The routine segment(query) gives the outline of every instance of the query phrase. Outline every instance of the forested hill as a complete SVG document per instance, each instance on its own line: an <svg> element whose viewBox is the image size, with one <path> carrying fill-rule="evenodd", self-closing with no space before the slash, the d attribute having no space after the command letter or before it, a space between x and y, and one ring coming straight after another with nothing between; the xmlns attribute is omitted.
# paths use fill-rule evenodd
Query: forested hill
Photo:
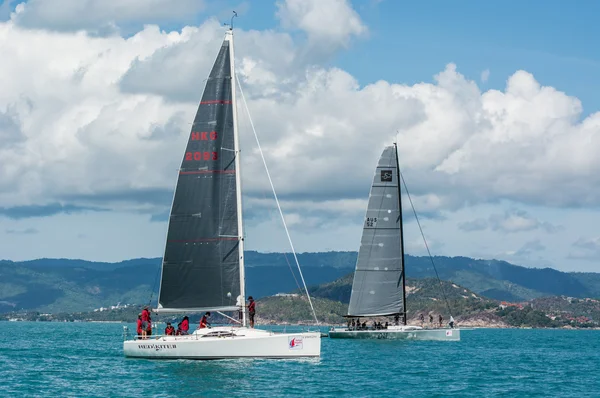
<svg viewBox="0 0 600 398"><path fill-rule="evenodd" d="M433 259L441 279L451 281L490 298L509 301L521 301L540 297L561 295L575 297L600 297L600 273L568 273L549 268L529 268L512 264L504 261L475 259L467 257L453 257L437 256ZM353 270L357 256L357 252L327 252L323 253L304 253L297 255L302 267L333 267ZM294 267L293 258L290 254L246 252L246 261L249 266L288 266L288 262ZM406 255L406 272L408 278L427 278L436 276L429 256L425 257Z"/></svg>
<svg viewBox="0 0 600 398"><path fill-rule="evenodd" d="M38 310L47 312L82 311L122 303L146 303L151 297L156 300L160 262L160 258L141 258L114 263L109 263L64 259L41 259L22 262L0 261L0 312L19 310ZM548 268L544 269L527 268L496 260L479 260L466 257L435 257L434 260L441 278L465 287L478 294L494 299L516 302L547 296L600 297L600 273L567 273ZM301 284L293 256L289 254L246 251L246 270L247 292L258 298L281 292L296 291ZM330 282L353 272L357 252L326 252L322 253L298 253L307 284L313 286ZM426 278L435 276L430 260L426 257L407 256L407 277L412 278Z"/></svg>

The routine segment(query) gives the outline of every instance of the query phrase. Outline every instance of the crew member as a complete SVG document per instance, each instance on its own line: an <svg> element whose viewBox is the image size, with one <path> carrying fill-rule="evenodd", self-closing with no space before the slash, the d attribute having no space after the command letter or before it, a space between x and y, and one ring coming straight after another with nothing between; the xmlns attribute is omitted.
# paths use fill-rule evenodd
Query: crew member
<svg viewBox="0 0 600 398"><path fill-rule="evenodd" d="M255 316L256 306L255 302L252 296L249 296L248 298L249 302L248 307L250 322L250 327L253 328L254 328L254 320Z"/></svg>
<svg viewBox="0 0 600 398"><path fill-rule="evenodd" d="M203 316L200 321L199 327L200 329L210 327L210 323L208 322L208 318L209 318L211 314L210 312L206 312Z"/></svg>

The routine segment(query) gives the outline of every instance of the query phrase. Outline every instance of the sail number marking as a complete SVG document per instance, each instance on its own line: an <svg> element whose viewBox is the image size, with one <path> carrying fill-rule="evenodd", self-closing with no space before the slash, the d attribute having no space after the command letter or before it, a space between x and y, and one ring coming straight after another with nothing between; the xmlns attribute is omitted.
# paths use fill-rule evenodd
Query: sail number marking
<svg viewBox="0 0 600 398"><path fill-rule="evenodd" d="M366 218L366 226L369 227L375 227L377 223L377 217L373 217L371 218Z"/></svg>
<svg viewBox="0 0 600 398"><path fill-rule="evenodd" d="M202 152L198 151L190 152L185 153L185 161L207 161L211 160L214 161L218 160L218 152L212 151L213 152L206 151ZM206 141L210 140L213 141L217 140L218 136L217 131L205 132L199 132L191 131L190 141ZM196 143L191 147L196 147L197 145Z"/></svg>
<svg viewBox="0 0 600 398"><path fill-rule="evenodd" d="M191 160L197 161L206 160L204 161L213 160L218 160L218 153L216 152L186 152L185 156L185 160L188 161L193 161Z"/></svg>

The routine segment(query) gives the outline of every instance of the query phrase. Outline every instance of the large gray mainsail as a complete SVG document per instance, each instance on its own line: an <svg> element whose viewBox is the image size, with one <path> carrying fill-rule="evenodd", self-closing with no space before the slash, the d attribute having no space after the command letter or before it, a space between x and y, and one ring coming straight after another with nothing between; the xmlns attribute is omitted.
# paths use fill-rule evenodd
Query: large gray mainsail
<svg viewBox="0 0 600 398"><path fill-rule="evenodd" d="M236 149L234 103L231 38L232 34L228 32L212 69L196 114L179 173L170 215L166 245L163 261L158 307L158 311L213 310L236 310L241 305L238 297L243 291L243 282L240 276L240 237L238 211L238 199L236 169Z"/></svg>
<svg viewBox="0 0 600 398"><path fill-rule="evenodd" d="M402 313L403 297L402 271L403 265L402 234L401 211L399 193L399 184L396 149L394 145L384 149L377 166L372 185L363 228L363 232L354 276L348 313L349 316L382 316Z"/></svg>

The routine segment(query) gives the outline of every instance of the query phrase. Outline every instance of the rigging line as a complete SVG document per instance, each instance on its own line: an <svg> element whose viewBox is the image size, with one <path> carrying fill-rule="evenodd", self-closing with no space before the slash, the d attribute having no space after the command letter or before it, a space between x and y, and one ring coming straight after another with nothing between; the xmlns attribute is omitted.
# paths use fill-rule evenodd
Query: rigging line
<svg viewBox="0 0 600 398"><path fill-rule="evenodd" d="M290 262L288 258L286 253L285 252L281 254L283 254L289 269L292 275L295 282L297 288L300 293L302 292L302 289L293 270ZM266 190L262 189L261 188L261 192L265 200L269 200L267 198ZM270 212L272 209L268 211Z"/></svg>
<svg viewBox="0 0 600 398"><path fill-rule="evenodd" d="M162 263L161 266L157 269L154 282L151 291L150 300L149 298L148 305L150 306L152 301L154 290L155 290L159 275L162 267Z"/></svg>
<svg viewBox="0 0 600 398"><path fill-rule="evenodd" d="M296 285L299 291L301 292L302 289L301 288L293 271L291 264L288 259L286 253L283 253L285 259L291 272L294 279Z"/></svg>
<svg viewBox="0 0 600 398"><path fill-rule="evenodd" d="M293 270L291 264L288 259L287 254L284 252L283 254L290 271L292 275L299 292L302 292L302 288L301 288L299 283ZM265 190L261 190L262 193L265 200L267 199L266 191Z"/></svg>
<svg viewBox="0 0 600 398"><path fill-rule="evenodd" d="M266 171L279 212L295 261L310 305L316 323L319 324L315 310L307 288L293 244L289 232L274 186L267 165L253 122L252 118L250 114L240 81L236 78L241 95L256 142Z"/></svg>
<svg viewBox="0 0 600 398"><path fill-rule="evenodd" d="M220 311L216 311L217 313L230 320L239 324L243 323L235 319L234 318L227 315Z"/></svg>
<svg viewBox="0 0 600 398"><path fill-rule="evenodd" d="M433 267L445 301L448 310L451 317L452 317L452 313L442 282L440 278L432 256L422 228L416 211L409 192L403 175L399 168L398 173L399 174L406 192L414 214L422 237L431 262Z"/></svg>

